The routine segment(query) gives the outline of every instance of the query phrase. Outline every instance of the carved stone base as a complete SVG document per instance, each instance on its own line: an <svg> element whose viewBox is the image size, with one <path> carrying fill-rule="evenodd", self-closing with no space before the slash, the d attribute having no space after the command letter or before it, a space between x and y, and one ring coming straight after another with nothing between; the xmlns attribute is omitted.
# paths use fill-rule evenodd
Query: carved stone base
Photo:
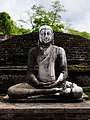
<svg viewBox="0 0 90 120"><path fill-rule="evenodd" d="M90 118L90 101L82 101L84 102L76 103L59 103L55 102L55 103L50 102L48 103L49 102L43 103L18 103L0 102L0 120L51 120L49 119L56 120L89 120Z"/></svg>

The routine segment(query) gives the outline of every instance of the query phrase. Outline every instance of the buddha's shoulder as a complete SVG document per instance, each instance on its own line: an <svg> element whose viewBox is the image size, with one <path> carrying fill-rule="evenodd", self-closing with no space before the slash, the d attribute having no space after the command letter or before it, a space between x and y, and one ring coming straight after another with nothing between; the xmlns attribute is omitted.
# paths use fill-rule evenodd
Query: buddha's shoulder
<svg viewBox="0 0 90 120"><path fill-rule="evenodd" d="M54 45L53 44L53 48L57 50L58 51L65 51L64 48Z"/></svg>
<svg viewBox="0 0 90 120"><path fill-rule="evenodd" d="M31 52L35 52L39 50L39 47L37 46L35 47L33 47L28 50Z"/></svg>

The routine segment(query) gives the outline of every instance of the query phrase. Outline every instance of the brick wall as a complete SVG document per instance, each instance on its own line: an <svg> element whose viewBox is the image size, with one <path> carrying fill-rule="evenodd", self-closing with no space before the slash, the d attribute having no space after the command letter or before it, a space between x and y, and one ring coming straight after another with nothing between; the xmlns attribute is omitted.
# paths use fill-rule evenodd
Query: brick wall
<svg viewBox="0 0 90 120"><path fill-rule="evenodd" d="M27 63L27 58L28 50L32 47L37 45L38 37L38 33L32 33L32 34L17 36L15 36L5 41L1 42L0 43L0 65L26 65ZM55 33L55 45L57 45L63 47L66 51L67 59L69 64L75 64L77 62L82 62L87 63L87 61L90 61L90 40L87 40L79 36L72 35L68 34L59 33Z"/></svg>

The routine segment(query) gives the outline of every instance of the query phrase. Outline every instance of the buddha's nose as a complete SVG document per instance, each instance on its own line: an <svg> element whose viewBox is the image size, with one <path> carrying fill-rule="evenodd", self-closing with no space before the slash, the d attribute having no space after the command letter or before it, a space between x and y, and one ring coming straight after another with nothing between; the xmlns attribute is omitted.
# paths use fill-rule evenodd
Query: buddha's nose
<svg viewBox="0 0 90 120"><path fill-rule="evenodd" d="M47 40L48 38L46 35L45 39Z"/></svg>

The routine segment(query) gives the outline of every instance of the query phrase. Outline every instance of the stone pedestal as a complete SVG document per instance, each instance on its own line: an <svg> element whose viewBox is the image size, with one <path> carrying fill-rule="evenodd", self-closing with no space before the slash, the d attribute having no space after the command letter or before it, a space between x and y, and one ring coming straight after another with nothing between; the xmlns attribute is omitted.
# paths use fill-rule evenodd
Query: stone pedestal
<svg viewBox="0 0 90 120"><path fill-rule="evenodd" d="M90 101L83 101L85 102L75 103L60 103L52 102L46 103L48 102L43 103L43 102L41 103L37 102L39 103L34 102L36 103L12 103L0 102L0 120L51 120L49 119L54 120L90 120Z"/></svg>

